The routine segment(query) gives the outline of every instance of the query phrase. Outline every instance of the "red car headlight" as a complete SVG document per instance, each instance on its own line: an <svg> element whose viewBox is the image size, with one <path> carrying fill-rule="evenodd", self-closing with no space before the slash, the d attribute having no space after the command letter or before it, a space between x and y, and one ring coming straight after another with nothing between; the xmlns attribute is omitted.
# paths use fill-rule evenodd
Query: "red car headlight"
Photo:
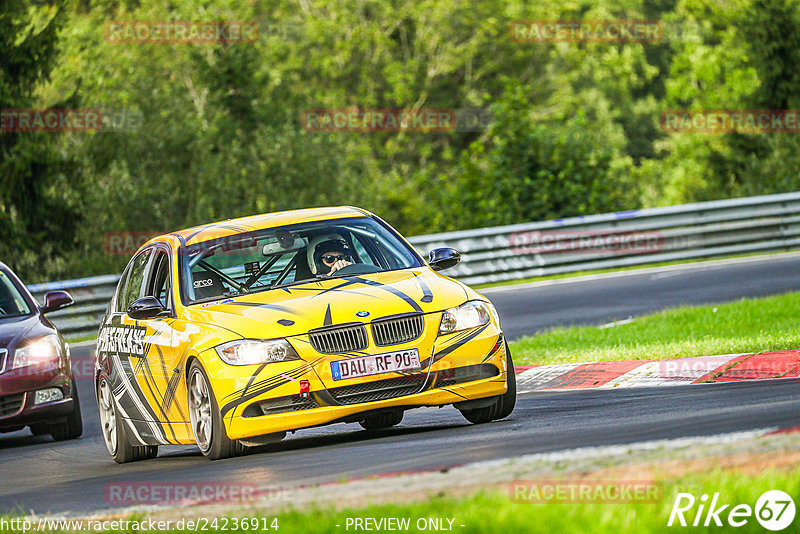
<svg viewBox="0 0 800 534"><path fill-rule="evenodd" d="M61 345L57 336L53 335L48 335L16 348L14 352L13 363L11 369L17 369L55 361L61 359Z"/></svg>

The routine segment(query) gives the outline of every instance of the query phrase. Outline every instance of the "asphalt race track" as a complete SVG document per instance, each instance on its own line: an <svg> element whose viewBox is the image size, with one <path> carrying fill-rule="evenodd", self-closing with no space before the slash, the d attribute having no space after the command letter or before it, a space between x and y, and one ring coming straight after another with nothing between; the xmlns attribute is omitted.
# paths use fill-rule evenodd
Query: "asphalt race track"
<svg viewBox="0 0 800 534"><path fill-rule="evenodd" d="M409 411L400 427L372 433L361 430L358 425L336 425L297 433L255 455L215 462L207 461L195 447L163 447L157 460L118 466L110 459L103 445L91 381L83 378L79 382L85 427L82 439L55 444L47 437L33 437L27 430L0 436L0 513L87 513L109 508L104 494L108 483L222 481L280 487L292 487L385 473L444 468L471 462L575 448L778 427L800 426L800 380L790 380L578 392L543 392L520 395L515 412L505 420L478 426L469 425L453 407ZM595 324L683 304L697 304L782 293L800 288L800 257L787 257L725 265L626 275L621 277L486 292L498 307L510 339L551 326L566 324ZM93 347L73 348L73 357L85 360Z"/></svg>
<svg viewBox="0 0 800 534"><path fill-rule="evenodd" d="M717 262L713 265L692 264L653 269L645 273L615 273L610 277L576 282L565 279L553 284L538 287L502 286L483 291L492 301L500 312L505 334L511 340L549 328L567 325L598 324L685 305L700 305L781 294L800 290L800 255L786 255L767 259L746 258Z"/></svg>

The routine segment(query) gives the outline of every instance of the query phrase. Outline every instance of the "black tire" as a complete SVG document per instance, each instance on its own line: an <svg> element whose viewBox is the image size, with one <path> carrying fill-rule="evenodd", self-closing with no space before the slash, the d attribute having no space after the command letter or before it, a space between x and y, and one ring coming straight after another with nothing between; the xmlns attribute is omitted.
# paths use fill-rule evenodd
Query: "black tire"
<svg viewBox="0 0 800 534"><path fill-rule="evenodd" d="M495 398L498 399L491 405L481 408L460 410L463 417L473 424L482 424L487 423L495 419L496 410L499 398Z"/></svg>
<svg viewBox="0 0 800 534"><path fill-rule="evenodd" d="M358 423L367 431L389 428L397 425L402 422L404 415L404 411L397 411L395 412L390 412L369 416Z"/></svg>
<svg viewBox="0 0 800 534"><path fill-rule="evenodd" d="M194 423L192 429L197 444L204 456L212 460L216 460L240 456L249 452L249 448L237 440L232 440L228 437L217 401L212 387L204 370L196 359L191 365L187 378L188 398L190 414L192 411L192 381L196 372L200 374L205 382L211 407L210 413L211 431L210 443L206 444L199 441Z"/></svg>
<svg viewBox="0 0 800 534"><path fill-rule="evenodd" d="M50 428L48 424L44 423L38 423L32 425L29 427L32 434L35 436L50 435Z"/></svg>
<svg viewBox="0 0 800 534"><path fill-rule="evenodd" d="M496 419L503 419L509 416L514 410L516 403L517 390L516 383L516 375L514 370L514 366L510 350L510 349L506 343L507 361L507 380L508 388L506 393L501 396L500 401L501 406L498 411Z"/></svg>
<svg viewBox="0 0 800 534"><path fill-rule="evenodd" d="M72 388L73 408L73 412L67 416L66 420L62 422L50 425L49 432L52 437L55 441L61 441L75 439L81 436L83 432L83 428L81 410L77 386L73 378L71 382Z"/></svg>
<svg viewBox="0 0 800 534"><path fill-rule="evenodd" d="M512 357L510 351L506 345L507 359L507 381L508 387L506 393L495 397L495 401L493 404L480 408L460 410L462 414L470 423L477 424L481 424L507 417L513 412L516 402L516 382Z"/></svg>
<svg viewBox="0 0 800 534"><path fill-rule="evenodd" d="M126 428L116 407L116 403L112 396L109 400L113 414L109 414L114 420L115 432L112 445L107 441L105 429L101 428L108 451L116 463L121 464L151 459L156 457L158 453L158 446L152 445L132 445L128 437ZM98 407L101 412L101 425L103 425L104 415L102 412L103 408L100 393L101 384L106 380L102 379L96 385L98 392Z"/></svg>

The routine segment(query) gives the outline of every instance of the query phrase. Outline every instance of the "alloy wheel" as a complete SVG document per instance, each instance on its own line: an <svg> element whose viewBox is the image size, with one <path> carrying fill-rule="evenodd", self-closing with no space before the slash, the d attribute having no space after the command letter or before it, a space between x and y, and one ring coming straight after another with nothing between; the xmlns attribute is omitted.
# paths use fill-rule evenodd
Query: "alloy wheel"
<svg viewBox="0 0 800 534"><path fill-rule="evenodd" d="M116 454L117 446L118 442L117 437L117 420L113 397L110 387L106 379L101 379L99 390L99 408L102 430L105 444L109 453L113 456Z"/></svg>
<svg viewBox="0 0 800 534"><path fill-rule="evenodd" d="M190 418L196 442L202 451L208 451L210 447L212 438L212 406L208 386L202 372L195 369L191 377L189 390L190 400L189 405Z"/></svg>

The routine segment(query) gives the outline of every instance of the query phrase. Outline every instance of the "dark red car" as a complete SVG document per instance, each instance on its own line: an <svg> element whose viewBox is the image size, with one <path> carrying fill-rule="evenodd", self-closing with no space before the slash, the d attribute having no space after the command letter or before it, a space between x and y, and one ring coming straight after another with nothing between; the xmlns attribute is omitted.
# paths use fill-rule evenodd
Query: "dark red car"
<svg viewBox="0 0 800 534"><path fill-rule="evenodd" d="M56 440L74 439L82 435L82 423L77 389L72 373L68 346L50 321L45 317L46 313L69 306L74 301L66 291L52 291L45 295L45 305L41 308L27 289L9 268L0 261L0 432L13 432L28 426L35 435L49 434Z"/></svg>

